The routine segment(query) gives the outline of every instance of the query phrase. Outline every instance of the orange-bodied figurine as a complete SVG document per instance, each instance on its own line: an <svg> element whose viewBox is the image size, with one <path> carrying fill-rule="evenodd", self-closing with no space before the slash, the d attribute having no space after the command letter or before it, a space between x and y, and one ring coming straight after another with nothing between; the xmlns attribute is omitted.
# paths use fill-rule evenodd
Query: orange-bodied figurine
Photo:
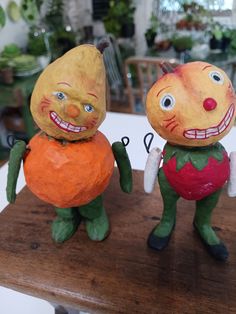
<svg viewBox="0 0 236 314"><path fill-rule="evenodd" d="M115 142L111 147L105 136L97 130L105 118L106 110L106 77L102 54L107 44L103 42L97 47L90 45L81 45L71 50L48 66L41 74L35 86L31 99L31 111L34 119L41 131L32 138L27 146L23 141L17 141L11 151L8 176L7 195L9 202L14 202L16 197L15 190L21 159L24 159L24 172L27 185L31 191L41 199L55 206L57 216L52 225L52 237L57 242L63 242L71 237L75 233L82 218L85 219L87 233L91 240L101 241L107 236L109 229L109 222L102 201L102 194L109 183L114 167L114 160L116 159L120 173L120 180L121 188L126 192L131 192L132 186L132 175L130 163L124 145L120 142Z"/></svg>

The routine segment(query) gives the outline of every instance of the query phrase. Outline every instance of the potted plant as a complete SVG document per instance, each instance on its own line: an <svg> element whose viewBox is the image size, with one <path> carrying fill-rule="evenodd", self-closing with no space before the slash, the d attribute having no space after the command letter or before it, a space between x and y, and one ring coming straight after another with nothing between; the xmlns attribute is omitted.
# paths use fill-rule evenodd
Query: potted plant
<svg viewBox="0 0 236 314"><path fill-rule="evenodd" d="M183 16L176 24L176 28L180 30L185 29L190 30L194 29L197 30L201 30L205 28L205 26L203 22L203 18L207 15L207 12L203 6L199 4L195 1L187 2L188 1L184 1L180 4L184 15Z"/></svg>
<svg viewBox="0 0 236 314"><path fill-rule="evenodd" d="M183 52L187 50L191 50L193 46L193 40L191 36L174 36L172 39L172 44L176 52L179 53Z"/></svg>
<svg viewBox="0 0 236 314"><path fill-rule="evenodd" d="M148 48L149 48L153 47L155 40L156 34L157 36L157 31L159 24L158 20L156 15L152 13L151 17L150 18L150 25L148 29L147 29L145 33L145 37Z"/></svg>
<svg viewBox="0 0 236 314"><path fill-rule="evenodd" d="M231 32L230 41L229 48L229 52L234 55L236 54L236 29L232 29Z"/></svg>
<svg viewBox="0 0 236 314"><path fill-rule="evenodd" d="M49 63L51 58L51 54L48 37L48 33L46 33L44 29L39 27L31 27L28 35L27 52L31 55L35 56L40 64L41 68L45 68Z"/></svg>
<svg viewBox="0 0 236 314"><path fill-rule="evenodd" d="M219 22L212 21L209 26L210 26L210 30L209 31L210 35L210 39L209 43L210 49L214 50L219 49L221 50L222 44L223 33L222 26Z"/></svg>
<svg viewBox="0 0 236 314"><path fill-rule="evenodd" d="M27 50L30 54L38 57L39 56L45 55L48 53L45 41L44 35L40 30L33 28L32 27L28 35L28 39Z"/></svg>
<svg viewBox="0 0 236 314"><path fill-rule="evenodd" d="M8 59L4 57L0 57L0 82L4 84L12 84L14 80L13 77L13 70L11 66L9 65L9 61Z"/></svg>

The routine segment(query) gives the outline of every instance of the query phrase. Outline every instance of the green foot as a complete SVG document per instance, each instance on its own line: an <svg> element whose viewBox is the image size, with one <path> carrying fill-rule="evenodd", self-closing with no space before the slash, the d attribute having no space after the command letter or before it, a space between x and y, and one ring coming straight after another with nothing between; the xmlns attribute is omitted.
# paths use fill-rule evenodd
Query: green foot
<svg viewBox="0 0 236 314"><path fill-rule="evenodd" d="M55 242L60 243L61 243L67 240L72 237L72 236L76 231L80 222L81 219L79 215L78 210L77 208L55 208L56 214L57 212L58 217L53 221L51 229L52 231L52 237Z"/></svg>
<svg viewBox="0 0 236 314"><path fill-rule="evenodd" d="M89 238L94 241L101 241L105 239L108 236L109 232L109 222L108 218L104 209L103 209L101 214L98 218L90 219L86 219L85 223L86 225L86 230Z"/></svg>
<svg viewBox="0 0 236 314"><path fill-rule="evenodd" d="M221 261L226 261L228 257L229 254L227 249L223 242L219 239L214 231L211 226L207 225L204 225L198 226L195 221L193 224L195 229L197 232L202 242L206 248L209 254L214 258Z"/></svg>
<svg viewBox="0 0 236 314"><path fill-rule="evenodd" d="M61 243L71 238L78 228L79 222L78 220L66 219L65 219L58 217L53 221L52 228L52 237L55 242L60 243Z"/></svg>

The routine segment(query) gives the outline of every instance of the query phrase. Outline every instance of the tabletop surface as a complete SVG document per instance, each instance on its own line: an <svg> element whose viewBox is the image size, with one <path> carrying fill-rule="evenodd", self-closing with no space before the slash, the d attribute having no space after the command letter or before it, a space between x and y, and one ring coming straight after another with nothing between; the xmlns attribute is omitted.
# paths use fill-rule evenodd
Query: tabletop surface
<svg viewBox="0 0 236 314"><path fill-rule="evenodd" d="M132 194L128 195L120 191L117 169L115 170L109 187L104 196L104 203L109 216L112 228L110 236L100 244L88 240L83 224L71 239L63 244L55 244L50 238L50 225L55 216L52 206L44 203L38 199L26 188L19 194L16 203L7 207L0 215L0 237L1 241L0 250L0 285L7 287L51 301L93 313L182 313L236 313L236 248L235 244L236 230L235 199L229 199L224 191L213 216L213 224L228 247L230 254L228 262L224 264L213 260L207 253L193 230L192 223L194 212L194 202L179 200L176 227L168 248L160 253L153 251L147 247L146 240L149 233L160 218L162 206L158 185L153 194L148 195L143 192L143 171L134 171L134 190Z"/></svg>

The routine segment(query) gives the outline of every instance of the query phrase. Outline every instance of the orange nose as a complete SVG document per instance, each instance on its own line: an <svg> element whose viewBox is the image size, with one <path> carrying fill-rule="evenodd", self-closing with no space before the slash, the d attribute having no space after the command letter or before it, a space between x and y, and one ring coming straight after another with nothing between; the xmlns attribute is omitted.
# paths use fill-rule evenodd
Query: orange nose
<svg viewBox="0 0 236 314"><path fill-rule="evenodd" d="M66 113L69 117L74 118L78 117L80 113L80 109L76 106L72 104L69 104L66 108Z"/></svg>

